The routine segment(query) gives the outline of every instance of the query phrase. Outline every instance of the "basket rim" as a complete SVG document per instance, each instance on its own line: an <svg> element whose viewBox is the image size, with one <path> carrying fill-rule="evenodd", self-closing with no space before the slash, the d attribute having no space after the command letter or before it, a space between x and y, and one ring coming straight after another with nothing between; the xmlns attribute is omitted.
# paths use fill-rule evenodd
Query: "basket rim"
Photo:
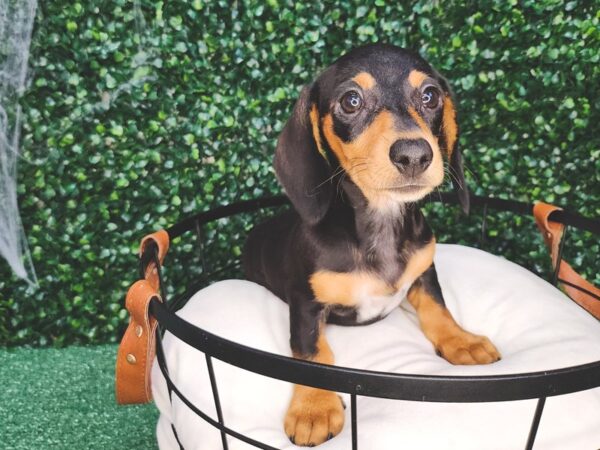
<svg viewBox="0 0 600 450"><path fill-rule="evenodd" d="M382 372L315 363L260 350L240 344L211 333L184 320L176 314L178 302L165 304L155 297L150 303L150 311L159 323L157 344L159 360L164 356L161 335L168 331L184 342L207 355L240 368L272 378L332 391L364 396L403 400L438 402L473 403L522 400L561 395L600 387L600 360L564 368L541 371L499 375L453 376ZM215 220L263 208L280 206L290 203L286 196L280 195L242 201L219 207L191 216L166 229L171 240L194 228ZM494 209L529 216L534 205L518 201L471 195L472 206ZM550 215L551 220L600 235L600 220L590 218L565 210L557 210ZM458 198L452 193L443 193L430 196L429 201L439 201L455 204ZM188 300L195 291L192 284L178 300ZM139 258L142 265L157 255L143 255Z"/></svg>
<svg viewBox="0 0 600 450"><path fill-rule="evenodd" d="M473 403L522 400L561 395L600 387L600 360L593 362L558 369L512 374L469 376L457 376L412 374L376 371L310 362L249 347L211 333L184 320L157 299L153 299L150 304L151 313L158 321L162 328L187 344L204 353L221 361L252 372L280 380L338 392L390 399L435 402Z"/></svg>
<svg viewBox="0 0 600 450"><path fill-rule="evenodd" d="M233 203L216 207L187 217L166 229L169 236L172 240L193 229L196 224L202 225L212 221L261 208L281 206L291 203L284 194L260 197L255 199L238 201ZM470 194L470 208L477 207L487 208L529 216L532 214L534 203L530 203L494 197L479 196ZM551 213L549 217L550 221L556 222L600 235L600 218L591 218L562 208ZM452 192L443 192L428 195L420 204L441 202L456 205L458 201L456 194Z"/></svg>

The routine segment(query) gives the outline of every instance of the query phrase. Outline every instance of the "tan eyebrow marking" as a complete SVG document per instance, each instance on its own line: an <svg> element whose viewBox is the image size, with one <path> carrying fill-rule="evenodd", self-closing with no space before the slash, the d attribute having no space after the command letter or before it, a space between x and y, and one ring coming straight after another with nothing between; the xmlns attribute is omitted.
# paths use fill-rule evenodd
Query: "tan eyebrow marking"
<svg viewBox="0 0 600 450"><path fill-rule="evenodd" d="M414 88L418 88L428 76L428 75L420 71L416 70L412 70L409 74L408 79L410 85Z"/></svg>
<svg viewBox="0 0 600 450"><path fill-rule="evenodd" d="M372 75L366 72L361 72L355 76L352 80L356 83L362 88L366 90L368 90L372 88L376 85L376 82Z"/></svg>

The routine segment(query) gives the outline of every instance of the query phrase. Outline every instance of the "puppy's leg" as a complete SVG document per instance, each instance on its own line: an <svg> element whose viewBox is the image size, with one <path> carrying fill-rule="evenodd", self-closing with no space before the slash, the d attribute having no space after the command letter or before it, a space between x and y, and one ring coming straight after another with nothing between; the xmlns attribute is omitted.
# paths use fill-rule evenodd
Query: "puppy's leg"
<svg viewBox="0 0 600 450"><path fill-rule="evenodd" d="M340 397L334 392L301 385L294 385L293 395L286 415L284 424L285 432L294 444L304 446L315 446L335 436L342 430L344 422L344 409ZM309 300L299 306L295 305L290 306L291 345L294 357L326 364L334 364L333 354L324 334L324 319L321 305Z"/></svg>
<svg viewBox="0 0 600 450"><path fill-rule="evenodd" d="M432 343L439 354L452 364L486 364L500 360L500 354L487 337L475 335L464 330L457 324L445 306L434 265L432 264L415 282L406 296L417 312L421 327L425 335Z"/></svg>

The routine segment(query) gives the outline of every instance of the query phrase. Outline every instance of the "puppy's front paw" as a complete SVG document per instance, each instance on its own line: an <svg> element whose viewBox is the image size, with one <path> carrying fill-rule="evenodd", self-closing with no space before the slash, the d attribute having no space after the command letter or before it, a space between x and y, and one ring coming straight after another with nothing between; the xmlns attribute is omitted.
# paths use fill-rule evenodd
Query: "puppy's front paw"
<svg viewBox="0 0 600 450"><path fill-rule="evenodd" d="M488 364L498 361L501 357L499 352L487 337L475 335L465 331L461 330L455 334L450 335L440 340L435 348L439 354L452 364L459 365Z"/></svg>
<svg viewBox="0 0 600 450"><path fill-rule="evenodd" d="M311 447L318 445L335 436L342 430L345 418L343 404L340 397L336 393L319 389L296 385L292 399L286 415L284 424L285 432L293 443L300 446L307 446Z"/></svg>

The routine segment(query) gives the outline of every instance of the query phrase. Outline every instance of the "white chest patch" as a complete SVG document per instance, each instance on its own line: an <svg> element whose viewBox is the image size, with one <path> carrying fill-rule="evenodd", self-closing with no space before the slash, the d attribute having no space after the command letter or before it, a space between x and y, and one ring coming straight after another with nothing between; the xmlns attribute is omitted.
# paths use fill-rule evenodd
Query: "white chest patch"
<svg viewBox="0 0 600 450"><path fill-rule="evenodd" d="M366 290L363 292L357 293L356 298L357 302L356 306L357 314L357 321L360 323L369 321L378 318L382 318L388 315L394 308L398 307L405 298L408 291L412 283L407 285L403 285L400 289L393 294L387 296L373 295Z"/></svg>

